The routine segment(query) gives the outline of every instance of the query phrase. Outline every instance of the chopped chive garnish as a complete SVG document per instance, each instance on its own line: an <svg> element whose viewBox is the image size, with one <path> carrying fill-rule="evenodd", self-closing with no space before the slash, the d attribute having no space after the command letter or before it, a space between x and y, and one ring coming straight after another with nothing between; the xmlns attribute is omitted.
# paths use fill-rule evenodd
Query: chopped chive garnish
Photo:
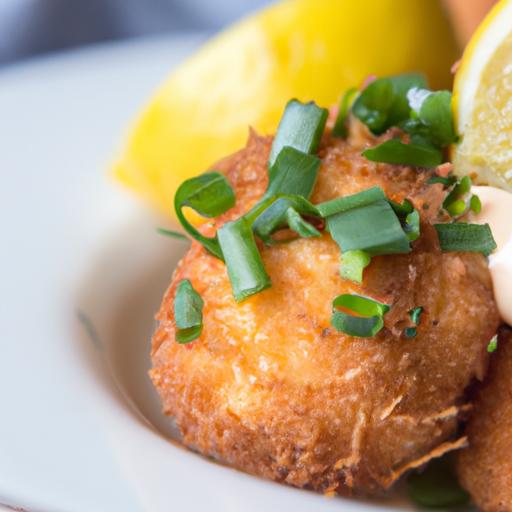
<svg viewBox="0 0 512 512"><path fill-rule="evenodd" d="M401 204L391 200L388 200L393 209L398 216L406 216L414 211L414 209L413 205L409 199L405 198Z"/></svg>
<svg viewBox="0 0 512 512"><path fill-rule="evenodd" d="M342 278L347 279L360 284L362 283L363 273L364 269L371 263L371 257L367 252L360 250L351 250L342 253L341 258L340 274Z"/></svg>
<svg viewBox="0 0 512 512"><path fill-rule="evenodd" d="M411 143L407 144L402 142L398 139L392 139L382 143L375 147L365 150L362 154L369 160L379 162L401 165L408 165L422 167L435 167L442 163L442 153L438 149L424 145Z"/></svg>
<svg viewBox="0 0 512 512"><path fill-rule="evenodd" d="M190 342L199 337L202 331L203 327L202 311L204 303L201 297L193 287L191 283L188 279L184 279L177 285L174 302L174 315L176 327L176 341L181 344L185 344Z"/></svg>
<svg viewBox="0 0 512 512"><path fill-rule="evenodd" d="M414 325L413 327L407 327L404 331L404 336L407 338L414 338L417 334L417 327L420 322L420 317L423 311L423 307L419 306L414 308L409 311L409 315Z"/></svg>
<svg viewBox="0 0 512 512"><path fill-rule="evenodd" d="M333 311L331 319L331 325L339 331L352 336L359 337L371 337L376 335L383 327L383 317L390 309L388 305L381 303L370 298L354 294L342 294L334 299L333 304ZM342 307L345 311L338 309Z"/></svg>
<svg viewBox="0 0 512 512"><path fill-rule="evenodd" d="M494 335L489 342L487 347L487 351L488 353L492 353L496 351L498 344L498 336L496 335Z"/></svg>
<svg viewBox="0 0 512 512"><path fill-rule="evenodd" d="M346 125L350 109L354 101L359 93L358 92L357 88L352 88L347 90L343 96L339 106L339 110L334 126L332 130L332 135L336 137L347 137L347 127Z"/></svg>
<svg viewBox="0 0 512 512"><path fill-rule="evenodd" d="M415 327L408 327L404 329L404 336L407 338L412 338L416 337L417 333L417 328Z"/></svg>
<svg viewBox="0 0 512 512"><path fill-rule="evenodd" d="M415 325L419 325L421 315L424 309L422 306L419 306L414 308L409 311L409 315L412 321Z"/></svg>
<svg viewBox="0 0 512 512"><path fill-rule="evenodd" d="M451 509L455 507L466 505L469 501L469 494L461 488L453 469L446 458L433 460L422 473L411 473L407 480L408 493L413 501L418 505L422 507L442 509Z"/></svg>
<svg viewBox="0 0 512 512"><path fill-rule="evenodd" d="M448 188L453 185L457 182L457 180L455 176L451 175L452 176L445 177L439 176L435 176L427 180L427 184L435 184L439 183L443 185L444 188Z"/></svg>
<svg viewBox="0 0 512 512"><path fill-rule="evenodd" d="M387 254L396 254L407 253L411 251L409 240L401 225L399 220L392 208L386 200L379 200L364 206L355 208L329 216L326 220L329 232L342 251L359 250L365 251L371 256Z"/></svg>
<svg viewBox="0 0 512 512"><path fill-rule="evenodd" d="M304 220L301 216L320 217L318 210L311 203L301 196L289 196L285 195L276 198L256 219L253 225L253 229L256 235L260 238L268 245L274 243L271 236L276 230L288 227L302 237L321 236L320 232L313 226Z"/></svg>
<svg viewBox="0 0 512 512"><path fill-rule="evenodd" d="M316 207L322 217L329 217L329 216L356 208L366 206L379 200L385 200L386 196L380 187L372 187L361 192L347 196L341 197L316 205Z"/></svg>
<svg viewBox="0 0 512 512"><path fill-rule="evenodd" d="M298 195L309 198L314 187L317 177L321 161L318 157L303 152L292 147L286 146L281 150L274 163L269 169L269 184L262 200L280 194Z"/></svg>
<svg viewBox="0 0 512 512"><path fill-rule="evenodd" d="M183 214L183 207L190 207L203 217L212 218L220 215L235 205L235 196L232 188L224 176L216 172L209 172L187 180L181 184L176 193L174 203L176 214L183 227L192 237L198 241L212 254L222 260L223 256L216 237L211 238L203 235L194 227L192 226Z"/></svg>
<svg viewBox="0 0 512 512"><path fill-rule="evenodd" d="M408 239L410 242L414 241L418 239L420 235L420 218L419 213L416 209L405 217L405 222L403 228L406 234Z"/></svg>
<svg viewBox="0 0 512 512"><path fill-rule="evenodd" d="M457 217L463 214L467 210L467 206L465 198L468 193L470 192L472 183L470 176L464 176L453 188L443 201L443 208L453 217Z"/></svg>
<svg viewBox="0 0 512 512"><path fill-rule="evenodd" d="M392 126L396 126L409 117L410 109L407 98L407 92L414 87L419 88L424 88L428 86L425 79L422 75L416 74L405 74L392 77L377 79L369 84L361 93L355 102L352 108L354 115L362 121L375 134L380 134L384 132Z"/></svg>
<svg viewBox="0 0 512 512"><path fill-rule="evenodd" d="M289 101L282 116L271 150L269 161L269 167L272 167L281 151L286 146L290 146L302 152L311 154L317 151L324 129L328 115L327 109L318 107L314 102L304 104L295 99Z"/></svg>
<svg viewBox="0 0 512 512"><path fill-rule="evenodd" d="M271 286L270 278L266 272L250 225L245 218L242 217L234 221L224 224L217 232L218 241L225 261L235 300L239 302Z"/></svg>
<svg viewBox="0 0 512 512"><path fill-rule="evenodd" d="M411 118L403 124L403 129L413 135L418 135L424 137L438 147L444 147L456 141L457 137L454 128L451 109L451 93L448 91L437 91L435 92L420 88L413 88L408 91L407 96L411 110Z"/></svg>
<svg viewBox="0 0 512 512"><path fill-rule="evenodd" d="M157 233L166 236L173 238L184 240L188 239L184 234L173 230L169 230L164 228L157 228Z"/></svg>
<svg viewBox="0 0 512 512"><path fill-rule="evenodd" d="M470 203L470 208L475 214L479 214L481 212L482 206L480 198L476 195L475 194L471 196Z"/></svg>
<svg viewBox="0 0 512 512"><path fill-rule="evenodd" d="M319 237L323 235L316 228L302 218L297 211L292 208L288 208L286 211L286 219L291 230L293 231L303 238Z"/></svg>
<svg viewBox="0 0 512 512"><path fill-rule="evenodd" d="M445 210L453 217L458 217L460 216L466 211L467 207L466 201L462 199L458 199L445 206Z"/></svg>
<svg viewBox="0 0 512 512"><path fill-rule="evenodd" d="M440 246L443 252L478 252L487 256L494 251L497 247L490 228L488 224L483 224L454 223L450 224L435 224L434 226L437 232L439 238Z"/></svg>

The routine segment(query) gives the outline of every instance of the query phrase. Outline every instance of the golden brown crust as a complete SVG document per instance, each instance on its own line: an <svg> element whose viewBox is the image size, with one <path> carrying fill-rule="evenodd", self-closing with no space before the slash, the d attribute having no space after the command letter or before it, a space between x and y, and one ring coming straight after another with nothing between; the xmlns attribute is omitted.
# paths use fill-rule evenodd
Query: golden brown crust
<svg viewBox="0 0 512 512"><path fill-rule="evenodd" d="M361 287L339 278L339 247L326 235L319 239L302 239L270 248L260 247L273 287L239 304L234 302L224 265L195 243L180 264L157 317L160 323L153 340L151 377L162 398L165 413L175 416L187 445L251 473L294 485L323 491L377 493L389 487L403 470L429 454L441 452L455 433L465 388L474 377L483 375L486 362L486 343L499 324L487 265L482 255L441 253L431 221L435 216L442 198L440 185L426 186L430 172L369 162L360 155L363 146L376 143L357 125L347 141L325 137L320 152L322 164L312 202L319 202L379 185L394 201L409 197L422 214L422 236L409 255L374 257ZM266 163L272 139L252 133L246 148L214 166L226 174L237 194L237 206L214 223L202 227L212 233L215 227L249 209L264 191L267 181ZM367 294L394 306L385 319L385 328L373 339L356 339L338 332L329 325L333 297L348 292ZM176 283L187 277L204 299L204 330L200 338L188 346L174 342L173 301ZM402 339L402 330L409 324L407 311L416 306L425 307L416 339Z"/></svg>
<svg viewBox="0 0 512 512"><path fill-rule="evenodd" d="M503 331L500 336L497 352L492 357L488 375L476 398L474 413L470 421L466 432L469 438L469 448L461 452L458 458L458 472L462 484L470 493L477 506L485 512L512 512L512 331Z"/></svg>

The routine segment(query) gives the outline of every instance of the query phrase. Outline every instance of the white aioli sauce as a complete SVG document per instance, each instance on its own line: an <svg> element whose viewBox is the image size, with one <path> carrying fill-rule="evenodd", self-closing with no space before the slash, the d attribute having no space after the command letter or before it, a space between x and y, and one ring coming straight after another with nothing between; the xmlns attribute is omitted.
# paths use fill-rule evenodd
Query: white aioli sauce
<svg viewBox="0 0 512 512"><path fill-rule="evenodd" d="M495 299L500 313L504 321L512 326L512 193L490 186L475 186L471 190L480 197L482 204L482 211L473 218L472 222L489 224L498 247L494 253L489 256L489 267L492 277Z"/></svg>

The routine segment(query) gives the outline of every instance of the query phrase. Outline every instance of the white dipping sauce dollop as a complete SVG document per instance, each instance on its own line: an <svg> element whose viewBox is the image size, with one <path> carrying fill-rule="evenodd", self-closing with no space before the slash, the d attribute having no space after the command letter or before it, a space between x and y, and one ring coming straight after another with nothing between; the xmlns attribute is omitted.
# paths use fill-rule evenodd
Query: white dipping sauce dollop
<svg viewBox="0 0 512 512"><path fill-rule="evenodd" d="M492 277L495 298L500 314L505 322L512 325L512 193L491 186L474 186L471 191L478 195L482 203L482 211L473 217L472 222L489 224L498 247L489 258L489 267Z"/></svg>

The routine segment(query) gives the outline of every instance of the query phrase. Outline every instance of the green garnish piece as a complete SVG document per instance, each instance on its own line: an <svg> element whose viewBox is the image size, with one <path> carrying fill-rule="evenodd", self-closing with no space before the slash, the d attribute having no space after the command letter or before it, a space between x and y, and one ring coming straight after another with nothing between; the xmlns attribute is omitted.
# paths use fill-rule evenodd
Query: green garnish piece
<svg viewBox="0 0 512 512"><path fill-rule="evenodd" d="M304 153L311 154L316 153L323 133L328 115L327 109L318 107L314 102L304 104L295 99L291 99L287 104L279 125L271 150L269 161L269 167L272 167L281 151L286 146L290 146Z"/></svg>
<svg viewBox="0 0 512 512"><path fill-rule="evenodd" d="M441 164L443 159L441 151L433 147L421 144L410 143L408 144L402 142L398 139L391 139L376 146L363 151L362 155L371 161L387 163L399 165L408 165L420 167L435 167Z"/></svg>
<svg viewBox="0 0 512 512"><path fill-rule="evenodd" d="M481 212L482 206L480 198L476 195L474 193L471 197L470 202L470 208L475 214L479 214Z"/></svg>
<svg viewBox="0 0 512 512"><path fill-rule="evenodd" d="M472 184L471 178L469 176L465 176L459 180L443 201L442 207L453 217L457 217L463 214L467 210L467 206L465 198L468 193L470 192Z"/></svg>
<svg viewBox="0 0 512 512"><path fill-rule="evenodd" d="M380 200L386 200L386 196L380 187L372 187L361 192L347 196L341 197L315 205L320 214L324 218L356 208L363 207Z"/></svg>
<svg viewBox="0 0 512 512"><path fill-rule="evenodd" d="M412 242L419 238L420 234L420 216L418 211L412 206L414 205L406 197L401 204L388 199L389 203L397 215L408 238Z"/></svg>
<svg viewBox="0 0 512 512"><path fill-rule="evenodd" d="M165 236L182 240L188 240L188 238L182 233L173 230L169 230L164 228L157 228L157 233L158 233Z"/></svg>
<svg viewBox="0 0 512 512"><path fill-rule="evenodd" d="M492 353L496 351L498 344L498 338L497 334L495 334L488 343L487 350L488 353Z"/></svg>
<svg viewBox="0 0 512 512"><path fill-rule="evenodd" d="M263 197L262 201L270 197L283 194L293 195L297 195L309 198L316 182L321 160L317 157L303 152L290 146L286 146L281 150L274 163L269 169L269 184Z"/></svg>
<svg viewBox="0 0 512 512"><path fill-rule="evenodd" d="M454 128L451 107L451 93L448 91L438 91L434 92L426 89L418 88L413 88L408 91L407 96L411 112L411 118L403 124L404 130L413 135L418 135L423 137L431 142L438 147L444 147L456 141L457 137Z"/></svg>
<svg viewBox="0 0 512 512"><path fill-rule="evenodd" d="M435 224L434 226L438 234L441 250L444 252L479 252L486 256L493 252L497 246L492 234L491 230L488 224L453 223L451 224Z"/></svg>
<svg viewBox="0 0 512 512"><path fill-rule="evenodd" d="M365 251L371 256L387 254L396 254L407 253L411 251L409 240L401 225L400 221L387 200L378 200L367 205L341 212L327 217L327 227L331 235L342 251L359 250Z"/></svg>
<svg viewBox="0 0 512 512"><path fill-rule="evenodd" d="M419 306L414 308L409 311L409 315L412 321L415 325L419 325L421 315L424 309L422 306Z"/></svg>
<svg viewBox="0 0 512 512"><path fill-rule="evenodd" d="M452 175L445 177L439 176L435 176L427 180L427 184L435 184L439 183L443 185L444 188L448 188L456 183L457 181L456 177Z"/></svg>
<svg viewBox="0 0 512 512"><path fill-rule="evenodd" d="M351 250L342 253L341 258L340 274L342 278L350 280L359 284L362 284L363 271L371 263L371 257L367 252L360 250Z"/></svg>
<svg viewBox="0 0 512 512"><path fill-rule="evenodd" d="M411 473L407 480L408 493L412 500L418 505L422 507L444 509L459 507L468 504L470 499L468 493L462 489L457 480L457 478L448 460L442 459L436 459L430 463L422 473Z"/></svg>
<svg viewBox="0 0 512 512"><path fill-rule="evenodd" d="M375 134L379 134L383 133L392 126L397 126L402 122L409 118L410 109L407 97L408 91L413 88L424 88L428 86L425 79L421 74L404 74L387 78L380 78L370 83L361 93L354 103L352 109L353 114L365 124Z"/></svg>
<svg viewBox="0 0 512 512"><path fill-rule="evenodd" d="M416 337L417 333L417 328L415 327L408 327L404 329L404 336L407 338L412 338Z"/></svg>
<svg viewBox="0 0 512 512"><path fill-rule="evenodd" d="M180 281L177 286L174 301L174 315L176 327L176 332L175 336L178 343L183 344L189 343L200 336L203 328L203 324L202 311L204 303L201 297L193 287L188 278Z"/></svg>
<svg viewBox="0 0 512 512"><path fill-rule="evenodd" d="M411 213L407 215L405 219L405 223L403 224L403 228L406 234L408 239L410 242L414 241L418 239L420 235L420 216L418 211L415 209Z"/></svg>
<svg viewBox="0 0 512 512"><path fill-rule="evenodd" d="M302 218L302 216L315 217L320 217L318 210L311 203L301 196L278 196L256 219L253 225L253 229L256 235L263 240L265 244L270 245L276 242L270 236L277 230L288 227L302 237L318 237L322 234L313 226Z"/></svg>
<svg viewBox="0 0 512 512"><path fill-rule="evenodd" d="M407 338L414 338L417 334L417 326L419 325L421 313L423 312L423 307L419 306L412 309L408 312L411 319L414 324L414 327L407 327L404 331L404 336Z"/></svg>
<svg viewBox="0 0 512 512"><path fill-rule="evenodd" d="M332 136L343 138L347 136L347 127L346 125L351 106L359 93L357 88L352 88L347 90L343 96L339 106L339 110L332 132Z"/></svg>
<svg viewBox="0 0 512 512"><path fill-rule="evenodd" d="M381 330L384 324L383 317L390 309L388 305L379 302L367 297L355 294L342 294L334 299L333 304L333 311L331 319L331 324L336 330L355 337L373 337ZM338 309L342 307L345 311Z"/></svg>
<svg viewBox="0 0 512 512"><path fill-rule="evenodd" d="M264 268L262 259L255 241L253 232L250 223L242 217L234 221L225 223L217 232L217 237L225 262L235 300L239 302L271 286L271 281Z"/></svg>
<svg viewBox="0 0 512 512"><path fill-rule="evenodd" d="M203 217L212 218L220 215L228 210L235 205L235 195L232 188L229 183L223 175L217 172L211 172L189 179L182 183L175 194L174 203L176 214L183 227L192 237L198 241L212 254L220 259L224 259L216 237L211 238L204 236L194 227L189 222L183 214L183 207L190 207Z"/></svg>

